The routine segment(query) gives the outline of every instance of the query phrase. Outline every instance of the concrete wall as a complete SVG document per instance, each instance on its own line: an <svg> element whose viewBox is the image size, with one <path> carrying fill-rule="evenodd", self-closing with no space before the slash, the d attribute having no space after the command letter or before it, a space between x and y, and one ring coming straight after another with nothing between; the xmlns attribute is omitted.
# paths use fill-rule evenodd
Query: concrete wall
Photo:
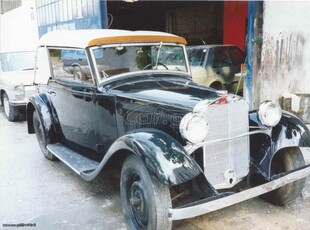
<svg viewBox="0 0 310 230"><path fill-rule="evenodd" d="M289 94L310 94L310 46L309 42L310 34L310 2L288 1L289 2L265 1L263 11L262 44L261 56L257 66L253 70L253 86L252 90L253 102L253 107L257 108L259 103L267 99L272 99L281 101L282 96Z"/></svg>
<svg viewBox="0 0 310 230"><path fill-rule="evenodd" d="M0 50L16 50L35 49L37 45L38 39L38 32L36 20L35 7L35 0L22 0L22 6L10 11L0 15L1 19L0 20Z"/></svg>

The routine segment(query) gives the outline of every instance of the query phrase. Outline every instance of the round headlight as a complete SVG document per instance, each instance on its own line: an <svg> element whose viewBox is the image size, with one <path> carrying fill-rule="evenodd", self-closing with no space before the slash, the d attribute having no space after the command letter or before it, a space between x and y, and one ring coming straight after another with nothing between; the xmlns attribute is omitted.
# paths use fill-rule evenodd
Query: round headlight
<svg viewBox="0 0 310 230"><path fill-rule="evenodd" d="M16 98L23 98L25 95L24 85L22 84L15 86L14 89L14 94Z"/></svg>
<svg viewBox="0 0 310 230"><path fill-rule="evenodd" d="M180 123L180 131L183 137L189 141L193 143L199 143L205 140L206 136L207 138L208 130L209 126L206 120L205 116L200 113L187 113L182 119Z"/></svg>
<svg viewBox="0 0 310 230"><path fill-rule="evenodd" d="M260 120L262 124L268 127L272 127L276 126L279 122L282 116L282 111L280 106L277 102L271 101L265 101L261 103L259 107L258 114Z"/></svg>

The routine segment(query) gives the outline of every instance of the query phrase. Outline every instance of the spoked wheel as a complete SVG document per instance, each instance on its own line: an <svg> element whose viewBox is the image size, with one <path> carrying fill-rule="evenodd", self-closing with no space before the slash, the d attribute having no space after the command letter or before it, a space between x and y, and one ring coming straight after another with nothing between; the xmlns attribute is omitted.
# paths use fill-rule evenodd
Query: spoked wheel
<svg viewBox="0 0 310 230"><path fill-rule="evenodd" d="M41 121L36 111L34 111L33 118L33 123L37 139L42 152L44 156L48 159L53 161L57 159L51 152L50 153L46 147L48 143L49 144L50 141L46 138L45 132Z"/></svg>
<svg viewBox="0 0 310 230"><path fill-rule="evenodd" d="M171 199L168 186L165 185L159 182L157 178L151 176L145 166L143 162L139 157L132 155L127 158L123 166L121 174L121 198L124 215L129 229L138 229L136 230L145 229L163 229L167 230L171 229L172 222L168 219L168 210L171 205Z"/></svg>
<svg viewBox="0 0 310 230"><path fill-rule="evenodd" d="M15 121L18 119L18 115L17 111L18 112L14 107L10 105L9 100L9 99L6 93L4 93L3 98L3 102L4 112L6 116L9 121Z"/></svg>
<svg viewBox="0 0 310 230"><path fill-rule="evenodd" d="M271 167L271 173L276 174L283 173L296 169L305 165L305 162L302 154L299 149L292 148L288 148L283 150L273 159ZM283 205L295 199L300 196L305 184L306 178L298 180L283 186L262 196L263 199L273 204L279 205Z"/></svg>

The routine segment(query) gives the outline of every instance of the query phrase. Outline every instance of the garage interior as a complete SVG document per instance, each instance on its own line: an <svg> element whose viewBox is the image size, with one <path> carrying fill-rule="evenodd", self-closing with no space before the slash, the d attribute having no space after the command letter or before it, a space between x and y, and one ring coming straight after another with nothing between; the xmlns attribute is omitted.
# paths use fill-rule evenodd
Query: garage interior
<svg viewBox="0 0 310 230"><path fill-rule="evenodd" d="M247 25L248 6L248 2L232 1L152 1L111 1L107 1L108 20L109 28L114 29L143 30L151 30L162 31L172 33L183 37L187 40L189 45L208 44L235 44L244 50Z"/></svg>

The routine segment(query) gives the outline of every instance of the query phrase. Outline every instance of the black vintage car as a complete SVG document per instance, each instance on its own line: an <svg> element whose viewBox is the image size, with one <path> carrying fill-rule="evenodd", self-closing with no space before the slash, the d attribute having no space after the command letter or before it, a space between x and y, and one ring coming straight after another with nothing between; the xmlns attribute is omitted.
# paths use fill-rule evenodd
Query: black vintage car
<svg viewBox="0 0 310 230"><path fill-rule="evenodd" d="M249 111L247 102L241 97L196 84L191 79L185 47L186 42L183 38L166 33L139 31L109 30L55 31L43 36L38 49L38 68L35 79L38 93L31 97L27 109L28 132L36 134L41 149L45 157L50 160L61 160L87 181L93 180L99 173L113 167L121 167L120 191L124 215L129 229L171 229L172 221L193 217L217 210L256 196L261 196L272 203L282 205L298 197L303 189L306 177L310 172L310 166L305 164L301 148L310 148L310 132L300 120L291 114L284 112L276 102L266 101L261 104L258 110ZM84 67L83 78L74 77L73 73L66 70L62 55L66 49L84 51L88 62ZM173 51L179 56L175 60L170 58Z"/></svg>

